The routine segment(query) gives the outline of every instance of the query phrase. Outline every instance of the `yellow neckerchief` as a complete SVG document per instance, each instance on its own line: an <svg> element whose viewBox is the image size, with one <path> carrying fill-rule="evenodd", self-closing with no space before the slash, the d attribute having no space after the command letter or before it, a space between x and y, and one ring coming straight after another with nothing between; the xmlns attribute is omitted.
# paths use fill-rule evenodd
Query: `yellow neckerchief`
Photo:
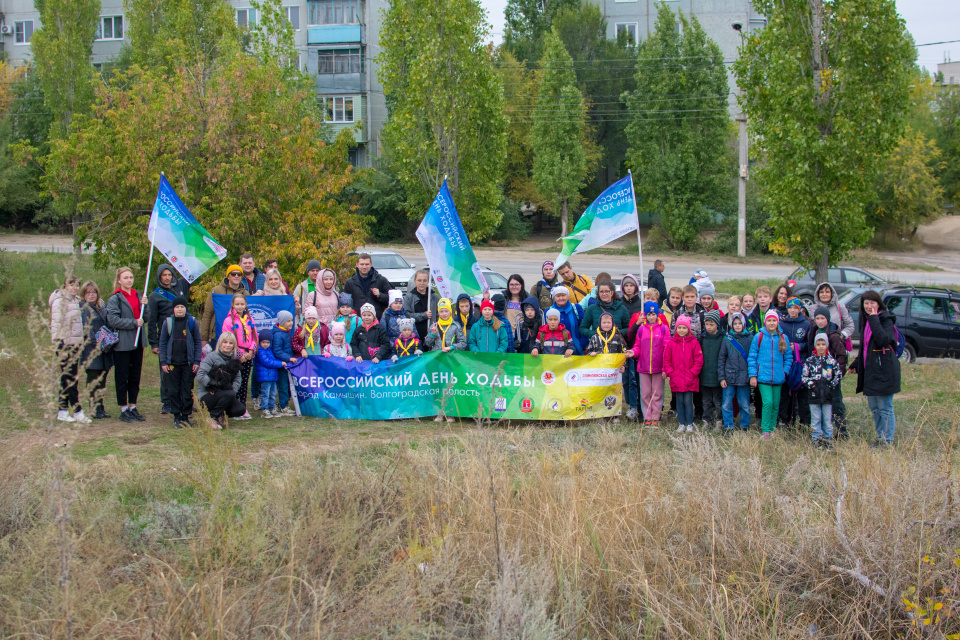
<svg viewBox="0 0 960 640"><path fill-rule="evenodd" d="M234 315L235 319L239 322L243 330L243 336L245 341L249 340L250 336L248 322L248 315L246 312L242 315L238 314L234 309ZM234 332L237 328L236 322L234 325Z"/></svg>
<svg viewBox="0 0 960 640"><path fill-rule="evenodd" d="M400 356L407 356L412 355L411 347L415 351L419 346L419 340L412 336L406 346L402 341L402 337L398 337L395 342L399 357Z"/></svg>
<svg viewBox="0 0 960 640"><path fill-rule="evenodd" d="M469 313L465 315L460 310L458 304L457 310L457 314L465 331L467 323L468 325L468 321L473 315Z"/></svg>
<svg viewBox="0 0 960 640"><path fill-rule="evenodd" d="M313 350L315 346L313 331L321 324L318 322L312 327L305 322L304 327L307 333L307 337L305 342L305 346L309 349Z"/></svg>
<svg viewBox="0 0 960 640"><path fill-rule="evenodd" d="M600 337L604 344L602 353L609 354L609 343L613 338L615 336L616 332L615 328L610 330L610 337L606 339L603 335L602 331L599 326L597 329L597 335Z"/></svg>
<svg viewBox="0 0 960 640"><path fill-rule="evenodd" d="M449 329L454 323L452 315L445 321L438 316L437 325L441 333L441 347L446 346L445 337L446 333Z"/></svg>

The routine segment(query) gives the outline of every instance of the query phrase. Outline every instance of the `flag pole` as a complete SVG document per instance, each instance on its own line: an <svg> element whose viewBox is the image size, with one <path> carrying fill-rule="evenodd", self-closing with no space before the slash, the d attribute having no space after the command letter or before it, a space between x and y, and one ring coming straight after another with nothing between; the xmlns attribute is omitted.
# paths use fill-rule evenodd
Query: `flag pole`
<svg viewBox="0 0 960 640"><path fill-rule="evenodd" d="M152 266L152 258L154 251L154 237L150 237L151 242L144 288L142 293L146 296L146 290L149 285L149 279ZM134 348L137 348L139 342L139 338L143 330L142 325L138 331L135 338ZM143 319L146 311L145 306L141 301L141 312L140 319ZM161 181L163 178L165 173L161 172ZM148 235L149 233L149 221L148 223Z"/></svg>
<svg viewBox="0 0 960 640"><path fill-rule="evenodd" d="M630 177L631 185L631 193L633 197L634 205L634 214L637 220L636 230L638 242L638 252L640 264L640 269L639 278L641 291L637 292L642 296L643 286L643 282L642 247L639 225L639 219L636 204L636 197L633 183L632 170L627 169Z"/></svg>

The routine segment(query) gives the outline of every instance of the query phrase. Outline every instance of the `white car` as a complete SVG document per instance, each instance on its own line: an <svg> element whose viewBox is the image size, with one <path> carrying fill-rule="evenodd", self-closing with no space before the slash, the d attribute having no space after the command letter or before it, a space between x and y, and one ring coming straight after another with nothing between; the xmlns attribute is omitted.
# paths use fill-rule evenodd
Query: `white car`
<svg viewBox="0 0 960 640"><path fill-rule="evenodd" d="M362 248L347 255L354 256L360 253L368 253L371 257L373 268L390 282L391 288L402 290L405 294L408 290L408 283L412 281L416 270L416 264L410 264L400 255L394 251Z"/></svg>

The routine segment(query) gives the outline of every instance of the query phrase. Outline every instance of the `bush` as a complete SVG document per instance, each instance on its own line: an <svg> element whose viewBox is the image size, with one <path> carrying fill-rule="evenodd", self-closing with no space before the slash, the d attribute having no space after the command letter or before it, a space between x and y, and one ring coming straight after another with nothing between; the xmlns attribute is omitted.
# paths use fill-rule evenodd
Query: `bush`
<svg viewBox="0 0 960 640"><path fill-rule="evenodd" d="M501 244L517 244L531 235L531 224L522 216L520 204L506 198L501 201L499 208L502 214L501 222L490 238L490 243Z"/></svg>
<svg viewBox="0 0 960 640"><path fill-rule="evenodd" d="M376 170L368 173L345 190L343 197L348 202L359 207L359 214L370 218L370 238L378 242L386 242L413 239L416 226L413 219L409 217L406 204L407 200L405 190L397 177L388 171Z"/></svg>
<svg viewBox="0 0 960 640"><path fill-rule="evenodd" d="M746 211L747 233L747 252L752 255L773 253L769 247L773 239L772 229L769 225L770 214L765 206L756 181L748 181L747 186ZM731 255L736 255L737 251L738 231L738 203L735 198L731 204L724 207L721 212L724 218L724 225L709 247L710 252Z"/></svg>
<svg viewBox="0 0 960 640"><path fill-rule="evenodd" d="M652 225L645 241L644 249L651 251L665 251L673 249L673 245L667 232L658 222Z"/></svg>

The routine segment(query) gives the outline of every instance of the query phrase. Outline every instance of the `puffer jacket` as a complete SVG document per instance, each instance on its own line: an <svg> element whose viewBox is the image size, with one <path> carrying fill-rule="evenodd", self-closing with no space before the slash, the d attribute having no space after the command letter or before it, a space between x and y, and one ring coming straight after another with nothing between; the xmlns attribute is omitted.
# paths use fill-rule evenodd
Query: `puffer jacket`
<svg viewBox="0 0 960 640"><path fill-rule="evenodd" d="M431 327L436 326L436 333L429 332L425 340L426 347L431 350L440 351L445 347L449 347L453 350L466 350L467 346L466 336L458 323L454 321L444 330L439 324L431 324Z"/></svg>
<svg viewBox="0 0 960 640"><path fill-rule="evenodd" d="M259 343L257 331L252 318L249 313L241 318L232 308L228 315L222 323L221 332L232 332L236 338L238 347L241 353L252 352L256 351Z"/></svg>
<svg viewBox="0 0 960 640"><path fill-rule="evenodd" d="M69 296L64 289L60 288L51 293L48 299L48 303L50 307L50 328L51 340L53 344L76 345L81 345L84 338L79 296Z"/></svg>
<svg viewBox="0 0 960 640"><path fill-rule="evenodd" d="M748 355L748 366L749 376L757 378L758 383L774 385L783 385L794 361L793 347L787 338L786 353L781 353L779 347L779 335L771 335L764 326L753 338Z"/></svg>
<svg viewBox="0 0 960 640"><path fill-rule="evenodd" d="M705 316L706 311L699 303L695 303L693 311L688 311L682 302L675 312L671 314L670 323L671 333L675 333L676 327L676 322L682 315L691 318L691 334L696 337L700 337L704 330Z"/></svg>
<svg viewBox="0 0 960 640"><path fill-rule="evenodd" d="M614 300L609 303L605 303L597 299L596 304L590 305L584 310L583 317L579 326L581 334L589 339L594 335L599 327L599 323L601 315L606 312L613 316L614 326L622 332L627 332L630 319L630 315L626 307L621 300Z"/></svg>
<svg viewBox="0 0 960 640"><path fill-rule="evenodd" d="M572 348L572 339L570 334L561 322L555 330L551 330L548 325L541 326L538 332L535 347L540 354L561 355L565 355L567 349Z"/></svg>
<svg viewBox="0 0 960 640"><path fill-rule="evenodd" d="M808 339L811 331L815 331L815 325L801 313L797 318L784 317L780 321L780 328L792 345L795 345L795 358L800 362L804 362L811 354L808 344Z"/></svg>
<svg viewBox="0 0 960 640"><path fill-rule="evenodd" d="M574 355L583 355L588 338L582 335L579 328L584 313L580 305L569 301L564 307L560 308L554 303L551 308L556 309L560 312L560 323L565 326L571 335L574 351Z"/></svg>
<svg viewBox="0 0 960 640"><path fill-rule="evenodd" d="M202 340L206 342L217 337L216 328L216 317L213 298L213 294L220 294L233 296L237 294L248 295L247 290L241 282L235 289L231 286L228 279L224 278L221 283L215 286L208 295L204 305L201 320L201 334Z"/></svg>
<svg viewBox="0 0 960 640"><path fill-rule="evenodd" d="M717 369L718 377L721 382L726 381L729 386L749 386L749 374L748 359L754 334L746 331L739 333L730 332L725 335L719 353ZM731 342L736 342L747 356L741 355L738 349Z"/></svg>
<svg viewBox="0 0 960 640"><path fill-rule="evenodd" d="M227 364L228 358L222 354L219 350L215 349L203 359L196 374L197 392L197 397L201 398L210 392L208 387L211 385L210 374L211 369ZM241 381L241 375L238 369L233 385L233 393L239 392Z"/></svg>
<svg viewBox="0 0 960 640"><path fill-rule="evenodd" d="M807 348L811 355L815 353L815 341L817 333L823 332L828 334L828 351L838 363L842 375L846 375L848 363L848 355L845 344L845 339L842 334L832 322L827 331L813 326L808 334Z"/></svg>
<svg viewBox="0 0 960 640"><path fill-rule="evenodd" d="M399 320L408 318L412 318L412 314L410 314L404 309L397 311L388 307L383 313L379 321L380 325L384 328L390 341L392 341L399 337L400 333Z"/></svg>
<svg viewBox="0 0 960 640"><path fill-rule="evenodd" d="M99 307L94 307L84 301L81 306L81 315L83 323L84 335L83 347L79 362L89 370L98 371L106 371L113 367L113 352L103 353L97 349L96 335L102 327L108 326L105 305L101 302Z"/></svg>
<svg viewBox="0 0 960 640"><path fill-rule="evenodd" d="M367 328L362 323L355 331L351 343L352 350L354 357L370 360L376 358L381 361L390 357L390 341L382 325L376 321Z"/></svg>
<svg viewBox="0 0 960 640"><path fill-rule="evenodd" d="M599 328L590 338L586 351L590 353L602 354L606 353L611 354L620 354L626 351L626 342L622 333L615 327L609 332L604 332Z"/></svg>
<svg viewBox="0 0 960 640"><path fill-rule="evenodd" d="M336 315L335 322L344 322L346 332L345 341L348 345L352 341L352 337L356 329L362 322L361 318L352 312L349 316Z"/></svg>
<svg viewBox="0 0 960 640"><path fill-rule="evenodd" d="M157 287L149 294L145 318L149 343L152 348L159 348L159 337L162 324L166 318L173 315L173 307L172 302L176 297L181 296L189 299L190 286L186 279L178 278L172 266L168 264L161 264L156 272ZM168 288L161 284L160 277L166 271L170 271L173 277Z"/></svg>
<svg viewBox="0 0 960 640"><path fill-rule="evenodd" d="M533 296L528 296L521 304L521 314L518 315L514 333L515 337L515 345L517 353L530 353L536 341L536 336L540 328L543 324L544 318L539 306L539 302L537 298ZM529 320L526 316L526 309L531 307L534 311L534 318Z"/></svg>
<svg viewBox="0 0 960 640"><path fill-rule="evenodd" d="M868 315L862 311L860 315L861 333L861 351L850 365L850 369L856 371L858 377L856 392L869 396L886 396L901 392L901 373L900 362L896 354L897 342L895 331L895 315L885 309L881 309L878 315Z"/></svg>
<svg viewBox="0 0 960 640"><path fill-rule="evenodd" d="M472 297L465 293L461 293L457 298L453 306L453 313L454 321L460 324L465 336L469 336L469 332L478 319L476 315L472 313L473 305ZM464 319L459 310L460 305L460 301L465 299L471 302L471 314Z"/></svg>
<svg viewBox="0 0 960 640"><path fill-rule="evenodd" d="M839 299L836 289L829 283L824 282L817 285L814 296L814 303L812 310L821 305L829 307L830 313L830 321L838 327L845 340L850 338L853 334L855 328L853 320L846 306ZM825 287L829 288L832 293L830 303L823 305L819 297L821 289Z"/></svg>
<svg viewBox="0 0 960 640"><path fill-rule="evenodd" d="M507 353L509 346L509 330L506 323L495 317L488 321L481 317L474 324L469 333L468 346L470 351L490 353Z"/></svg>
<svg viewBox="0 0 960 640"><path fill-rule="evenodd" d="M275 356L272 349L258 349L255 362L255 371L256 379L261 382L275 382L279 380L279 371L283 366L284 363Z"/></svg>
<svg viewBox="0 0 960 640"><path fill-rule="evenodd" d="M703 353L699 342L695 336L688 334L684 336L675 336L667 343L664 354L664 372L670 380L670 390L675 393L700 391L699 375L703 367Z"/></svg>
<svg viewBox="0 0 960 640"><path fill-rule="evenodd" d="M338 283L336 273L330 269L322 269L318 276L314 291L304 295L303 311L309 306L313 306L317 309L320 322L324 325L329 326L338 314L339 304L339 299L337 287ZM333 287L329 290L323 289L323 276L328 273L334 277Z"/></svg>
<svg viewBox="0 0 960 640"><path fill-rule="evenodd" d="M839 364L828 352L825 356L813 355L805 360L802 371L802 380L809 393L809 404L824 405L833 404L833 391L841 383L841 376Z"/></svg>
<svg viewBox="0 0 960 640"><path fill-rule="evenodd" d="M649 374L662 373L664 364L664 352L667 344L671 338L668 326L659 322L651 325L644 322L637 331L633 351L636 359L638 372Z"/></svg>
<svg viewBox="0 0 960 640"><path fill-rule="evenodd" d="M275 325L272 330L272 336L271 349L276 357L283 362L288 362L291 358L298 357L300 354L294 355L292 347L292 331L288 331L282 328L278 325Z"/></svg>
<svg viewBox="0 0 960 640"><path fill-rule="evenodd" d="M720 380L718 370L719 358L719 354L724 341L723 333L718 330L714 335L704 331L701 340L701 346L703 354L703 367L700 374L700 384L705 387L720 387Z"/></svg>

